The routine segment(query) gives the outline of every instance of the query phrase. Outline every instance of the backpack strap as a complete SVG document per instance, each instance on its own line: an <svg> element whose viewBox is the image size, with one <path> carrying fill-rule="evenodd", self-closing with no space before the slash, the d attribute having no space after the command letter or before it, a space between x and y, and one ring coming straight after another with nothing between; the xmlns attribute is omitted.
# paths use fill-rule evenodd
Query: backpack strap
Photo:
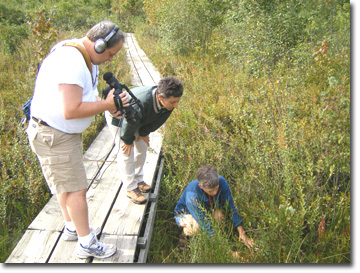
<svg viewBox="0 0 360 273"><path fill-rule="evenodd" d="M91 60L89 55L85 48L77 43L73 42L67 42L62 46L72 46L76 48L80 51L84 58L87 66L89 70L93 83L94 81L92 73L92 69Z"/></svg>

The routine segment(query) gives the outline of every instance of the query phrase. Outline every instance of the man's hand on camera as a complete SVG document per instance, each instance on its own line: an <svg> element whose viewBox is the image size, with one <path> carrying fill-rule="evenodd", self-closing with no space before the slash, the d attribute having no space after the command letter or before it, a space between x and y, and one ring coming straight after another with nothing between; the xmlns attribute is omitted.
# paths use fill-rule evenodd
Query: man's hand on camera
<svg viewBox="0 0 360 273"><path fill-rule="evenodd" d="M113 94L115 90L116 89L111 89L105 99L104 99L108 106L107 107L108 109L106 110L112 111L116 110L116 108L114 100L114 94Z"/></svg>
<svg viewBox="0 0 360 273"><path fill-rule="evenodd" d="M105 100L109 105L109 109L108 110L113 114L115 110L117 110L115 105L114 98L114 93L115 89L114 88L110 90ZM120 95L120 96L122 103L123 107L127 107L130 106L129 100L129 96L127 92L122 92Z"/></svg>

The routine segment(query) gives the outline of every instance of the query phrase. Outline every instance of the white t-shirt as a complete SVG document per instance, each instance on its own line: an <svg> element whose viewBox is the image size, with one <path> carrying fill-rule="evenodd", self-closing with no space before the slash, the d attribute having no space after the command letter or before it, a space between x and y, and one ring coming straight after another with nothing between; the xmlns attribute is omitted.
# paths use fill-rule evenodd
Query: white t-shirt
<svg viewBox="0 0 360 273"><path fill-rule="evenodd" d="M94 82L93 82L88 68L82 54L77 48L70 46L62 46L66 41L62 41L53 47L52 51L43 61L36 80L34 94L31 105L31 116L42 120L52 127L66 133L81 133L92 123L93 116L85 118L73 119L66 120L63 115L62 110L62 96L58 88L59 84L75 84L79 86L83 89L82 102L95 102L98 96L97 83L97 78L98 70L97 66L92 64ZM81 40L77 39L68 40L82 45Z"/></svg>

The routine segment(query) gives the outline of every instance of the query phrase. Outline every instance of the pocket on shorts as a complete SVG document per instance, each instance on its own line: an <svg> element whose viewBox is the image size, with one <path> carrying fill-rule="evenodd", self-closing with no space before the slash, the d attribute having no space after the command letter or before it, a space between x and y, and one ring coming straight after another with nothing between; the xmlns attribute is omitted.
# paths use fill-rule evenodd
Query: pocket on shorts
<svg viewBox="0 0 360 273"><path fill-rule="evenodd" d="M48 165L59 164L66 163L70 162L70 155L56 155L58 156L44 157L40 158L40 161L41 165Z"/></svg>

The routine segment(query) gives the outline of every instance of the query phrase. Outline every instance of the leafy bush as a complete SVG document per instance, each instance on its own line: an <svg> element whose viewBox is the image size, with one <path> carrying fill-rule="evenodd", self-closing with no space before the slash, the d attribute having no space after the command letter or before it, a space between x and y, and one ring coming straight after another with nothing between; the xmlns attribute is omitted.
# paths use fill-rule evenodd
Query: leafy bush
<svg viewBox="0 0 360 273"><path fill-rule="evenodd" d="M144 1L144 6L148 20L151 26L155 27L158 35L161 39L161 43L164 48L180 54L187 54L198 47L202 49L206 50L211 39L213 29L221 24L225 12L228 5L227 1L217 0L213 1L199 0L174 0L168 1L157 0L153 1Z"/></svg>
<svg viewBox="0 0 360 273"><path fill-rule="evenodd" d="M134 32L135 27L139 24L143 22L145 19L145 13L143 9L143 1L141 0L119 0L112 4L112 6L110 10L111 12L116 14L117 18L117 20L121 23L123 27L123 31L128 32Z"/></svg>

